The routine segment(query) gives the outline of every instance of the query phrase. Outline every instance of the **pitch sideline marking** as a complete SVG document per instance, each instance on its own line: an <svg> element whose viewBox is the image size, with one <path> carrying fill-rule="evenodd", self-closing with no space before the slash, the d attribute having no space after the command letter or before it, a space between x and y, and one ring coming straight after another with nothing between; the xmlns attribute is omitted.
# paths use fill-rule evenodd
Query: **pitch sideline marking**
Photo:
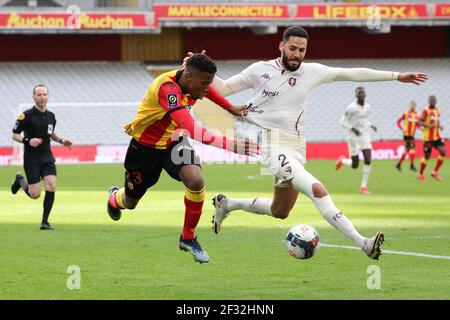
<svg viewBox="0 0 450 320"><path fill-rule="evenodd" d="M450 256L442 256L425 254L421 253L409 252L398 251L386 250L382 250L383 255L384 254L393 254L410 256L423 257L428 258L439 259L450 260ZM360 248L351 246L336 245L330 244L320 244L321 247L339 248L344 249L357 250L361 250Z"/></svg>

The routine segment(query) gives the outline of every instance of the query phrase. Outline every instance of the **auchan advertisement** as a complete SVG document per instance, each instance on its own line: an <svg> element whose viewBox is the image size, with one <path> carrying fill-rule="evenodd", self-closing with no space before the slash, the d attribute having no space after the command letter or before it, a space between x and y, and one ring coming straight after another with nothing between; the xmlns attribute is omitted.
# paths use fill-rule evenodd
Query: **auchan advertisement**
<svg viewBox="0 0 450 320"><path fill-rule="evenodd" d="M82 13L78 14L62 13L48 13L44 12L36 13L13 12L9 13L0 13L0 28L5 29L58 29L103 30L124 30L147 29L153 29L157 27L156 20L153 13L146 14L144 13Z"/></svg>

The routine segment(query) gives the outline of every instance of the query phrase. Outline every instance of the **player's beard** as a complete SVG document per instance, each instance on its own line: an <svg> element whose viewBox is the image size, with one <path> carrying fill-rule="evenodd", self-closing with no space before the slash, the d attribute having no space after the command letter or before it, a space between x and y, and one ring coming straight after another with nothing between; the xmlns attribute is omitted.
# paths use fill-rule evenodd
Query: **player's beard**
<svg viewBox="0 0 450 320"><path fill-rule="evenodd" d="M289 64L289 61L284 51L282 53L282 61L284 68L288 70L289 71L297 71L300 67L303 60L304 59L299 59L299 63L298 66L294 67Z"/></svg>

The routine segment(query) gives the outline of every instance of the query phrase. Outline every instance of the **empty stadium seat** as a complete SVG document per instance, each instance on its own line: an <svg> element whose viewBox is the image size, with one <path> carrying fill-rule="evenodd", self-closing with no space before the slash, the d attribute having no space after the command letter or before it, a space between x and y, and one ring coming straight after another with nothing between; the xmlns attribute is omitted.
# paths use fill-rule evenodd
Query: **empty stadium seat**
<svg viewBox="0 0 450 320"><path fill-rule="evenodd" d="M55 131L81 145L114 144L127 144L130 138L123 132L123 125L134 117L139 103L154 76L140 63L0 63L0 80L4 92L0 97L0 146L12 146L11 131L20 105L26 103L27 108L32 105L32 87L38 83L46 83L50 90L50 98L49 109L55 112L58 122ZM400 60L328 60L316 61L330 66L351 67L367 67L381 70L410 71L423 71L428 73L430 78L428 82L419 86L392 81L366 83L338 82L322 85L314 90L309 100L307 115L307 141L341 141L346 139L346 132L338 122L347 105L354 100L354 89L358 86L366 87L367 101L372 107L371 122L378 126L378 132L372 135L374 140L401 139L402 135L396 125L396 120L406 108L411 99L417 102L419 111L426 105L428 96L432 94L437 96L438 104L442 109L442 123L445 128L450 121L450 92L448 88L447 77L450 72L450 59L405 59ZM222 130L232 127L231 118L218 107L200 104L193 109L196 118L203 121L205 126L211 128L217 127ZM217 61L218 75L226 79L241 71L255 61ZM252 93L248 90L228 97L235 106L245 103ZM443 133L447 137L447 128Z"/></svg>

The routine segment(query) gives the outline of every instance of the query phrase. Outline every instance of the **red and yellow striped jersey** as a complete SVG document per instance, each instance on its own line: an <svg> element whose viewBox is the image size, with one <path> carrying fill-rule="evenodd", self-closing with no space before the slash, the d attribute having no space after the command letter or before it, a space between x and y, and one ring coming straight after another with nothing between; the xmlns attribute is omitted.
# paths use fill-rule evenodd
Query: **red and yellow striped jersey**
<svg viewBox="0 0 450 320"><path fill-rule="evenodd" d="M417 112L413 112L405 111L399 119L397 119L397 124L399 128L403 131L403 135L406 136L410 136L414 138L417 127L420 126L419 122L420 118L419 114ZM403 127L401 124L403 121Z"/></svg>
<svg viewBox="0 0 450 320"><path fill-rule="evenodd" d="M421 120L424 124L423 131L423 141L434 141L440 139L440 135L439 131L440 123L439 119L440 115L440 110L436 107L431 109L428 105L423 111L422 115Z"/></svg>
<svg viewBox="0 0 450 320"><path fill-rule="evenodd" d="M171 145L172 141L171 137L177 126L170 116L170 111L179 109L189 105L189 96L182 93L180 88L176 82L177 70L173 70L157 77L147 90L137 112L137 117L129 123L124 126L126 133L134 138L142 144L157 149L166 149Z"/></svg>

